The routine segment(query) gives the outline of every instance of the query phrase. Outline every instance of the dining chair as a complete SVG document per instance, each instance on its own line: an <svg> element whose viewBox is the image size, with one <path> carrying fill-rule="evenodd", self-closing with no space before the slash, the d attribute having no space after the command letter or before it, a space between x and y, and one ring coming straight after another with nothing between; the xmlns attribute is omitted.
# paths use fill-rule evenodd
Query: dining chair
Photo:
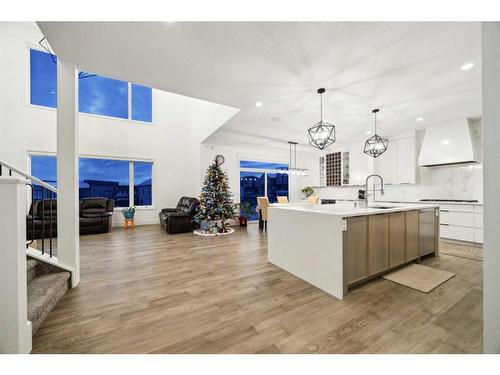
<svg viewBox="0 0 500 375"><path fill-rule="evenodd" d="M319 196L309 196L307 199L308 203L314 204L318 204L319 200Z"/></svg>
<svg viewBox="0 0 500 375"><path fill-rule="evenodd" d="M286 196L277 196L277 203L281 204L288 203L288 197Z"/></svg>
<svg viewBox="0 0 500 375"><path fill-rule="evenodd" d="M269 205L269 201L268 197L257 197L258 206L260 213L260 219L262 220L264 227L263 225L263 230L267 231L268 211Z"/></svg>

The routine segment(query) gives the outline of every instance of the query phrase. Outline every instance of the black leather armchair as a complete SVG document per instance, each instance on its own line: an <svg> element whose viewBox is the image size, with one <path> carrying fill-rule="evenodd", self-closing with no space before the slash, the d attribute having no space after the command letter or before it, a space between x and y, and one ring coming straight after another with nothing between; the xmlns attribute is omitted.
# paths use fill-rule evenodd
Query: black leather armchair
<svg viewBox="0 0 500 375"><path fill-rule="evenodd" d="M112 217L114 209L114 200L103 198L84 198L80 203L80 234L93 234L110 232L112 223Z"/></svg>
<svg viewBox="0 0 500 375"><path fill-rule="evenodd" d="M160 223L163 228L167 233L172 234L192 231L194 229L198 227L194 220L194 216L198 211L199 207L199 203L198 199L189 197L182 197L179 201L176 208L165 208L159 213Z"/></svg>
<svg viewBox="0 0 500 375"><path fill-rule="evenodd" d="M32 203L26 219L26 225L27 239L42 239L42 233L44 238L48 238L50 236L57 237L57 200L51 200L53 201L46 200L42 202L37 200Z"/></svg>
<svg viewBox="0 0 500 375"><path fill-rule="evenodd" d="M105 233L110 230L112 223L112 217L114 209L114 200L103 198L85 198L80 202L79 219L80 234L88 234ZM57 237L57 199L51 201L47 200L41 201L37 200L32 203L28 214L26 218L26 231L28 240L37 239L46 238L50 236Z"/></svg>

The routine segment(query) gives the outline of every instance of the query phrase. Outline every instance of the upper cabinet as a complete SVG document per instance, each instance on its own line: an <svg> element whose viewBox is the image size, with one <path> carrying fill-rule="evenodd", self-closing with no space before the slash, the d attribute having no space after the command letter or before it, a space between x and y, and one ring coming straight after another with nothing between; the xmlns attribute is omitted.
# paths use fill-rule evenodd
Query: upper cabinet
<svg viewBox="0 0 500 375"><path fill-rule="evenodd" d="M398 139L393 139L389 141L389 146L386 152L380 156L375 161L375 172L381 175L384 179L384 184L409 184L416 183L416 174L417 170L416 161L416 138L412 136Z"/></svg>
<svg viewBox="0 0 500 375"><path fill-rule="evenodd" d="M396 145L397 173L397 183L402 184L409 184L416 183L416 172L417 168L416 163L416 141L415 137L410 137L406 138L401 138L396 141Z"/></svg>
<svg viewBox="0 0 500 375"><path fill-rule="evenodd" d="M375 173L376 173L383 177L385 184L397 184L397 172L398 168L397 161L397 148L394 141L390 141L387 150L375 160Z"/></svg>
<svg viewBox="0 0 500 375"><path fill-rule="evenodd" d="M360 186L364 185L367 177L371 174L375 173L382 176L385 184L407 184L416 183L417 162L416 155L416 140L415 136L409 136L404 138L390 139L387 151L375 159L363 153L363 145L357 145L341 151L326 154L319 157L319 186Z"/></svg>

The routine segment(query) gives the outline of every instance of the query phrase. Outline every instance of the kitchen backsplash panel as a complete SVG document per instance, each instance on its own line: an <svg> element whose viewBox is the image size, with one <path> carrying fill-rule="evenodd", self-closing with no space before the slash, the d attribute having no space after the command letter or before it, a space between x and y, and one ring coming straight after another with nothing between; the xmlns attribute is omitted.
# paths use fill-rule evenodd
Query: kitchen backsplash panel
<svg viewBox="0 0 500 375"><path fill-rule="evenodd" d="M434 199L473 199L483 202L482 165L478 164L471 165L450 165L438 167L426 168L420 168L419 175L420 173L419 183L415 184L386 185L383 200L408 201L416 201L427 198ZM315 188L320 198L341 199L356 199L358 194L358 190L364 187L326 187L322 188ZM377 199L381 200L380 193L377 193Z"/></svg>

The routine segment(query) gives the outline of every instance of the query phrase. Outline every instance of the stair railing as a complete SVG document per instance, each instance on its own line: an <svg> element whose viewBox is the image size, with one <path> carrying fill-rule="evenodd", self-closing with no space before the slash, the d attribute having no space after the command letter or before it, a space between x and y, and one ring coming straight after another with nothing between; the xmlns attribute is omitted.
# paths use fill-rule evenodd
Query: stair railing
<svg viewBox="0 0 500 375"><path fill-rule="evenodd" d="M44 256L46 252L45 245L45 241L48 240L49 246L48 253L49 257L53 257L53 203L57 198L57 188L37 178L26 173L0 158L0 177L3 177L4 169L8 170L8 176L12 176L13 172L22 177L26 178L26 185L30 187L31 195L31 207L28 212L28 218L30 223L26 243L27 249L37 239L41 239L41 249L39 249ZM41 207L41 223L39 232L37 237L35 222L35 216L40 213L37 207ZM46 202L48 202L48 219L46 219ZM48 227L46 232L47 224Z"/></svg>

